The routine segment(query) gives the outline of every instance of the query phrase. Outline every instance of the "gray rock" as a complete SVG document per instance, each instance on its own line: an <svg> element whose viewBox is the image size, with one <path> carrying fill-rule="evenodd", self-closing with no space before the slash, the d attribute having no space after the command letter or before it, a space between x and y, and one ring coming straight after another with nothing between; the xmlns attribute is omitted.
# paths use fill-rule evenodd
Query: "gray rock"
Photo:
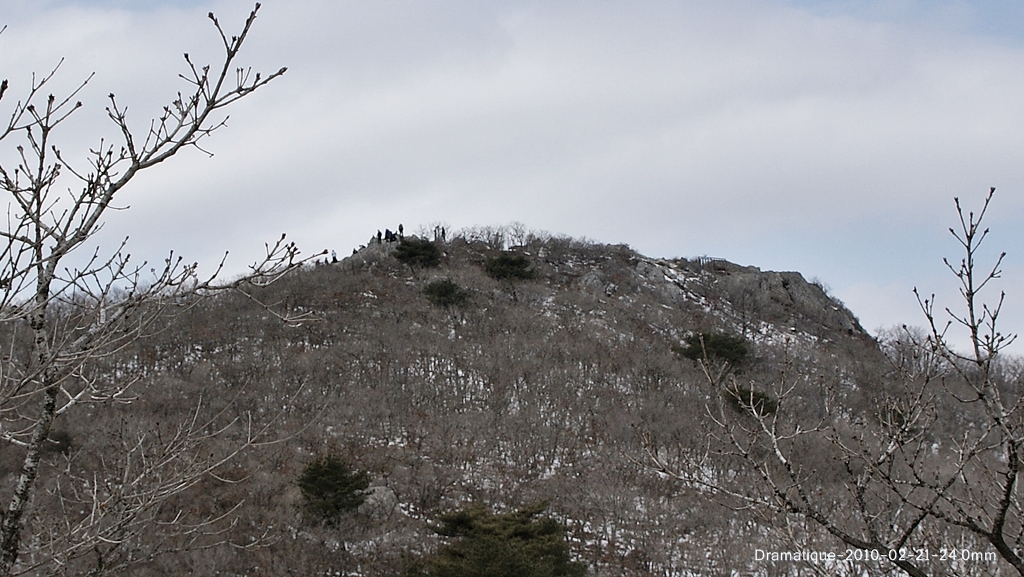
<svg viewBox="0 0 1024 577"><path fill-rule="evenodd" d="M357 512L361 514L367 515L376 520L383 520L388 518L397 510L398 500L394 492L389 487L383 486L370 486L364 493L365 498L363 503L358 507Z"/></svg>

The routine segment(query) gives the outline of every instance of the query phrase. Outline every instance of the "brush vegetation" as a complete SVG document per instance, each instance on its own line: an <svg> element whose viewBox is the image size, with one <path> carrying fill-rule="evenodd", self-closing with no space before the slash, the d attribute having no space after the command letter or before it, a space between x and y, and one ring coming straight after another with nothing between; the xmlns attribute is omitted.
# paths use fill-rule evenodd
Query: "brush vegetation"
<svg viewBox="0 0 1024 577"><path fill-rule="evenodd" d="M939 446L981 420L955 402L922 414L894 366L913 366L946 376L946 387L957 387L955 374L922 358L907 335L878 342L863 331L850 311L799 276L718 262L712 271L698 261L650 259L622 245L604 245L539 234L517 239L515 246L493 231L468 230L421 250L445 258L420 260L398 242L370 246L334 265L308 266L251 295L262 302L279 303L280 313L313 315L308 322L284 324L248 298L228 293L198 302L171 323L89 366L92 375L137 373L137 403L62 424L45 465L102 463L109 446L139 433L172 437L179 423L261 415L282 441L255 446L167 503L167 509L219 520L225 546L154 556L149 565L152 574L176 574L183 565L236 574L461 575L682 575L761 570L750 550L791 550L786 535L798 534L806 548L836 548L833 533L805 521L800 533L781 532L789 513L776 511L762 475L785 473L764 430L784 434L778 444L811 499L856 529L857 507L843 459L854 473L866 470L827 437L806 434L824 422L846 423L844 442L855 443L855 427L870 427ZM228 430L208 445L213 452L245 440L245 428ZM4 483L14 484L14 451L0 455ZM985 541L954 530L959 543L985 551ZM710 480L731 483L715 493L705 490ZM702 468L687 468L688 459L701 457ZM932 535L938 530L933 519L923 525ZM945 411L956 417L928 420ZM745 505L730 494L756 500ZM421 269L435 261L429 278Z"/></svg>

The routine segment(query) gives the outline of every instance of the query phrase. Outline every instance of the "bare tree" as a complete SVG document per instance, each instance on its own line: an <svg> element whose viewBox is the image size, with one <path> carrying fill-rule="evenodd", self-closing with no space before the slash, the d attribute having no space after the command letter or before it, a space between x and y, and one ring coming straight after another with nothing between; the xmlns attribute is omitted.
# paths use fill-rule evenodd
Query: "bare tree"
<svg viewBox="0 0 1024 577"><path fill-rule="evenodd" d="M104 369L103 361L150 331L172 311L194 302L195 297L252 284L268 284L302 262L294 245L281 240L267 246L267 256L242 277L227 283L198 275L197 267L172 254L157 268L131 262L122 245L109 253L82 254L118 195L139 172L164 162L188 147L200 150L204 140L225 123L220 111L285 73L285 68L267 76L237 66L235 60L260 10L257 3L238 35L228 35L211 12L209 16L222 41L224 56L218 66L199 66L185 53L187 92L178 94L144 133L130 129L127 109L110 94L107 113L117 130L119 143L103 140L87 155L87 166L72 166L55 137L66 120L83 105L75 99L87 80L65 98L45 93L57 70L32 81L25 96L12 105L8 123L0 128L0 141L14 144L14 162L0 165L0 187L8 196L7 226L0 231L0 345L5 352L0 365L0 439L25 453L0 526L0 575L22 574L40 568L67 571L72 560L89 555L92 573L116 571L131 562L131 538L157 522L168 531L196 539L216 516L187 520L159 509L170 499L201 480L258 438L262 431L252 426L241 444L199 454L197 448L208 445L226 425L222 415L206 416L198 407L188 421L168 428L123 429L111 446L119 451L85 469L68 456L48 468L41 467L45 455L52 455L54 423L82 407L131 402L136 376ZM43 489L55 498L45 506L39 494ZM7 96L8 80L2 80L0 100ZM55 516L47 518L47 506L55 507ZM49 482L40 473L45 470L54 476Z"/></svg>
<svg viewBox="0 0 1024 577"><path fill-rule="evenodd" d="M941 322L933 297L918 297L929 327L923 331L903 327L882 342L890 367L877 383L855 383L838 369L832 374L822 370L821 359L802 362L795 352L776 375L740 382L738 375L704 360L700 365L717 401L709 403L704 442L667 444L648 433L641 434L646 448L645 464L736 509L751 510L775 530L775 538L783 544L801 546L836 539L853 553L852 561L883 571L904 572L911 575L992 573L1003 562L1024 576L1024 514L1018 476L1024 443L1024 410L1019 371L1001 360L1001 352L1015 339L996 329L1004 297L1001 293L993 305L985 304L980 293L1001 274L1002 253L988 269L978 263L980 247L988 232L981 225L995 189L990 191L980 212L965 212L957 199L958 227L949 229L964 251L958 265L945 263L959 281L963 312L943 308L950 320ZM956 351L946 334L958 325L968 333L969 350ZM850 566L841 564L811 568L833 572ZM804 542L794 544L792 536L800 535Z"/></svg>

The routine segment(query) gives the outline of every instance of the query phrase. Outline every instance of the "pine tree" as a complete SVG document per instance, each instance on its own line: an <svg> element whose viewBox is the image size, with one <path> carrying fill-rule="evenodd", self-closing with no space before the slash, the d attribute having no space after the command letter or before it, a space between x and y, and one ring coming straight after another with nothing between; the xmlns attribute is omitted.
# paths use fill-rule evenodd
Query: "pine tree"
<svg viewBox="0 0 1024 577"><path fill-rule="evenodd" d="M369 475L365 472L353 471L348 464L334 456L328 455L319 457L307 466L300 477L298 483L305 500L305 510L311 519L328 524L335 524L343 513L356 509L365 499L363 492L369 485Z"/></svg>
<svg viewBox="0 0 1024 577"><path fill-rule="evenodd" d="M413 575L436 577L583 577L587 568L581 563L571 561L564 529L560 523L548 517L536 517L547 508L547 503L540 503L512 513L495 515L484 506L478 504L440 517L441 527L436 530L441 535L458 539L443 547L420 567L412 571Z"/></svg>

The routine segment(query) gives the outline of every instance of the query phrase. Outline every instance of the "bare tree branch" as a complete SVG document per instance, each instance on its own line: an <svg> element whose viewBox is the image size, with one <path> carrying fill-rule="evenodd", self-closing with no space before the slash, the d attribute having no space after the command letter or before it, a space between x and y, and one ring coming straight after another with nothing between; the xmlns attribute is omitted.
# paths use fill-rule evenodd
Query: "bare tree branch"
<svg viewBox="0 0 1024 577"><path fill-rule="evenodd" d="M131 128L127 109L111 93L107 113L116 128L120 144L102 139L89 153L85 167L74 167L55 142L60 127L83 104L76 99L92 74L65 96L43 95L63 61L42 77L33 77L23 100L13 103L6 125L0 126L0 143L17 139L14 165L0 165L0 188L9 195L6 228L0 231L0 330L7 353L0 362L0 439L25 450L20 476L0 524L0 576L63 566L71 559L94 555L99 573L123 569L134 538L158 525L188 541L209 533L231 515L200 518L191 522L182 510L168 520L159 510L168 500L212 474L252 444L266 442L267 425L252 428L239 445L205 458L198 453L229 428L243 424L221 412L200 420L201 406L165 438L162 433L123 431L119 452L93 470L79 468L72 457L50 489L64 512L51 523L41 510L32 511L33 495L39 491L42 458L49 446L54 423L80 406L131 404L138 373L114 375L98 369L98 363L118 353L203 296L272 283L307 260L283 237L267 247L267 255L244 275L228 282L218 279L223 262L211 276L198 277L198 266L172 254L158 267L132 261L123 244L111 253L92 252L75 269L62 265L71 254L78 254L100 228L106 210L115 209L114 198L139 172L166 161L185 148L201 149L202 141L226 123L217 113L285 73L285 68L266 76L236 65L236 59L261 7L257 3L237 36L228 36L212 13L211 18L225 50L219 65L197 67L186 53L188 91L177 95L143 133ZM0 82L0 101L8 94L9 82ZM89 511L84 517L72 512L83 507Z"/></svg>

